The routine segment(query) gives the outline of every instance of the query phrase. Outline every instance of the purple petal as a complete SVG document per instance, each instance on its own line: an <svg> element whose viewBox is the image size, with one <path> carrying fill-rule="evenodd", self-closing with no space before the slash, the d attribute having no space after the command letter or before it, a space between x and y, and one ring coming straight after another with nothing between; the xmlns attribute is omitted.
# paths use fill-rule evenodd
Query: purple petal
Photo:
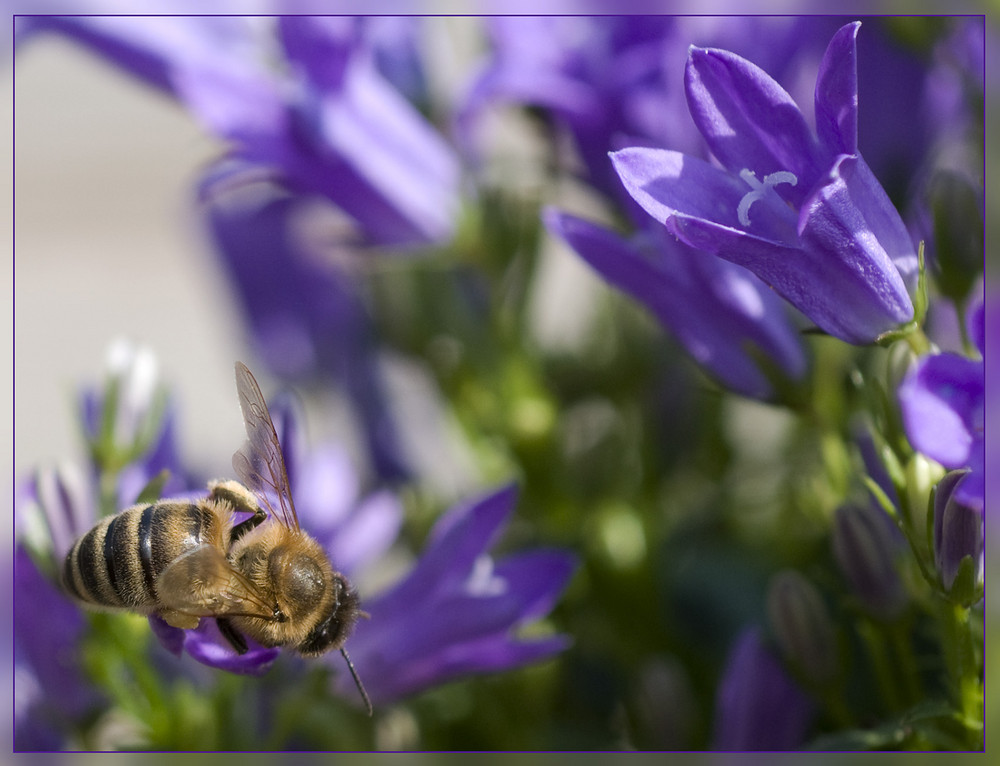
<svg viewBox="0 0 1000 766"><path fill-rule="evenodd" d="M505 587L517 594L521 603L518 622L525 623L544 617L551 611L578 565L576 557L564 551L542 549L508 556L495 565L494 577L505 582Z"/></svg>
<svg viewBox="0 0 1000 766"><path fill-rule="evenodd" d="M151 18L96 15L82 16L60 16L40 15L32 18L34 32L45 30L56 32L84 45L130 74L152 86L169 93L175 90L174 72L178 65L195 68L218 66L224 62L238 61L246 66L256 59L258 52L246 18L226 17L182 17L160 16Z"/></svg>
<svg viewBox="0 0 1000 766"><path fill-rule="evenodd" d="M517 495L516 485L509 485L494 492L451 509L437 523L432 530L426 547L417 564L404 580L388 593L378 597L377 601L384 613L393 614L400 610L408 610L434 592L445 591L467 577L475 561L491 544L512 512Z"/></svg>
<svg viewBox="0 0 1000 766"><path fill-rule="evenodd" d="M714 49L691 48L685 74L685 85L691 114L715 157L734 174L748 168L760 178L777 171L790 171L798 177L799 184L787 193L797 207L818 175L821 167L815 140L799 108L785 90L759 67L729 51Z"/></svg>
<svg viewBox="0 0 1000 766"><path fill-rule="evenodd" d="M815 89L815 110L818 136L825 149L832 155L857 153L858 92L856 36L861 23L853 22L844 26L835 34L827 48L820 66Z"/></svg>
<svg viewBox="0 0 1000 766"><path fill-rule="evenodd" d="M898 250L905 246L913 253L912 244L901 244L896 237L879 238L893 215L898 216L886 197L882 208L878 203L868 204L876 189L885 195L859 157L842 156L826 181L803 207L801 230L805 256L798 265L801 286L793 303L823 329L848 342L865 343L913 318L913 305L893 257L905 258Z"/></svg>
<svg viewBox="0 0 1000 766"><path fill-rule="evenodd" d="M863 217L863 222L857 232L856 237L869 240L868 248L870 252L884 251L901 278L907 292L914 293L917 286L919 265L917 251L912 238L891 200L862 157L858 155L853 157L843 157L833 166L831 177L835 178L838 174L843 181L849 199L848 204L858 210ZM886 266L879 258L879 269L888 271Z"/></svg>
<svg viewBox="0 0 1000 766"><path fill-rule="evenodd" d="M151 615L148 619L149 624L153 633L164 647L171 653L179 657L183 652L185 641L185 631L170 625L157 615Z"/></svg>
<svg viewBox="0 0 1000 766"><path fill-rule="evenodd" d="M746 270L662 236L649 235L656 242L655 253L643 253L638 247L609 231L577 218L550 210L544 214L548 228L565 239L577 253L611 283L643 302L680 341L694 359L729 388L750 396L767 397L772 393L772 387L754 359L747 352L747 343L753 343L770 356L793 378L804 373L806 361L796 335L784 317L784 310L776 296Z"/></svg>
<svg viewBox="0 0 1000 766"><path fill-rule="evenodd" d="M203 664L237 674L260 676L268 670L281 651L279 648L265 648L247 637L249 648L245 654L238 654L221 634L214 619L202 619L197 628L185 631L184 649L195 659Z"/></svg>
<svg viewBox="0 0 1000 766"><path fill-rule="evenodd" d="M320 90L335 90L342 87L348 67L360 41L357 20L350 17L318 16L281 16L278 20L278 32L284 46L286 56L292 64L298 66L307 79Z"/></svg>
<svg viewBox="0 0 1000 766"><path fill-rule="evenodd" d="M721 250L742 254L759 239L756 249L772 250L797 245L794 214L780 201L761 199L750 212L750 232L746 231L737 214L741 203L751 189L745 182L707 162L675 151L642 147L633 147L610 153L614 167L630 195L649 214L694 248L721 254Z"/></svg>
<svg viewBox="0 0 1000 766"><path fill-rule="evenodd" d="M398 666L382 663L378 657L371 657L364 666L355 661L370 696L375 704L391 702L454 679L471 674L499 671L538 662L565 650L572 643L568 637L560 635L527 641L515 642L505 635L491 635L477 640L455 645L422 660ZM357 694L350 676L344 673L337 678L337 688L341 695L349 698Z"/></svg>
<svg viewBox="0 0 1000 766"><path fill-rule="evenodd" d="M263 71L217 66L209 68L188 65L180 67L173 77L180 98L209 131L237 145L239 154L255 162L270 166L286 167L294 165L295 153L287 135L290 131L289 117L281 84Z"/></svg>
<svg viewBox="0 0 1000 766"><path fill-rule="evenodd" d="M398 537L403 518L403 510L399 499L390 491L381 491L370 496L360 503L346 521L341 525L336 534L327 546L327 550L336 568L350 576L363 567L375 561L391 547Z"/></svg>
<svg viewBox="0 0 1000 766"><path fill-rule="evenodd" d="M916 449L950 469L969 466L975 456L973 446L982 441L984 384L983 375L983 364L954 354L941 354L921 359L904 379L899 390L899 399L908 438Z"/></svg>
<svg viewBox="0 0 1000 766"><path fill-rule="evenodd" d="M337 158L337 165L350 173L347 179L315 173L308 174L316 188L322 189L349 213L365 224L367 233L379 242L394 244L445 240L452 234L459 203L458 196L459 167L457 159L443 139L404 98L371 67L353 68L341 93L327 97L316 105L316 153L325 160ZM303 178L315 164L315 157L311 165L302 168ZM364 198L354 198L355 193L364 193Z"/></svg>

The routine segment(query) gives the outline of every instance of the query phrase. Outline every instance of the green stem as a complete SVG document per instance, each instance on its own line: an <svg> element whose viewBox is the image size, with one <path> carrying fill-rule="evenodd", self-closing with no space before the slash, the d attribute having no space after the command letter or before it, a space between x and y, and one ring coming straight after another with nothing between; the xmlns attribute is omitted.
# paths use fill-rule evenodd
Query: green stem
<svg viewBox="0 0 1000 766"><path fill-rule="evenodd" d="M959 722L964 727L971 746L976 748L981 746L983 730L983 691L979 664L976 659L975 641L972 629L971 613L969 608L942 600L943 649L955 704L957 705Z"/></svg>
<svg viewBox="0 0 1000 766"><path fill-rule="evenodd" d="M907 343L916 355L920 356L925 355L931 351L932 345L930 341L922 329L916 329L904 336Z"/></svg>

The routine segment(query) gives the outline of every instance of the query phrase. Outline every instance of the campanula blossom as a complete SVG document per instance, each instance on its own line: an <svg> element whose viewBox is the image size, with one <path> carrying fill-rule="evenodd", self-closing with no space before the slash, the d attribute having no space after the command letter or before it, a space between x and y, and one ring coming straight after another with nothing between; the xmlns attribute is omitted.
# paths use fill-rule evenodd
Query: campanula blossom
<svg viewBox="0 0 1000 766"><path fill-rule="evenodd" d="M828 23L797 17L720 17L624 16L497 16L485 20L491 51L485 64L472 81L456 119L461 144L476 147L476 127L485 106L512 102L542 111L570 137L588 183L615 200L626 196L606 153L633 144L664 146L698 155L705 150L698 131L688 114L682 84L675 75L685 60L691 39L733 50L765 63L780 81L795 81L798 70L819 54L829 37Z"/></svg>
<svg viewBox="0 0 1000 766"><path fill-rule="evenodd" d="M395 586L362 602L371 619L359 621L349 644L350 655L375 705L407 697L431 686L469 674L495 672L539 661L563 651L570 642L564 634L522 639L517 630L541 619L551 610L575 569L575 558L564 550L540 549L510 554L497 560L488 552L510 517L518 496L514 486L507 486L457 505L439 519L413 569ZM338 676L338 690L347 697L355 692L350 677Z"/></svg>
<svg viewBox="0 0 1000 766"><path fill-rule="evenodd" d="M356 229L318 201L291 192L258 166L226 159L209 167L200 180L198 194L201 214L250 327L256 351L271 371L285 380L300 381L310 378L333 379L353 403L376 473L387 480L399 479L409 472L398 440L398 429L387 401L378 361L378 348L370 315L361 295L361 288L350 269L362 256Z"/></svg>
<svg viewBox="0 0 1000 766"><path fill-rule="evenodd" d="M764 641L762 633L758 628L749 627L738 636L729 654L717 692L714 719L713 748L720 750L793 750L804 744L815 709L813 701L792 679Z"/></svg>
<svg viewBox="0 0 1000 766"><path fill-rule="evenodd" d="M985 409L985 303L980 299L970 307L967 324L973 342L979 353L980 359L974 359L955 353L930 354L919 359L903 380L899 388L898 395L906 433L914 448L949 469L970 468L970 473L956 490L957 499L966 506L982 511L984 507L985 481L985 449L984 445Z"/></svg>
<svg viewBox="0 0 1000 766"><path fill-rule="evenodd" d="M180 102L213 134L229 143L235 155L281 174L283 182L299 192L324 196L356 221L369 241L378 245L419 246L448 240L453 232L458 206L459 164L445 140L378 71L362 19L350 17L292 17L274 19L274 29L240 19L204 17L48 17L34 33L50 30L65 35ZM277 52L283 66L275 68L269 58ZM277 40L266 37L273 30Z"/></svg>
<svg viewBox="0 0 1000 766"><path fill-rule="evenodd" d="M674 20L668 16L644 17L534 17L500 16L486 21L493 54L471 85L457 119L459 134L466 144L475 146L475 129L482 110L488 104L510 102L547 110L571 136L590 182L607 193L616 193L620 188L606 155L618 133L635 136L655 135L662 140L675 142L694 130L690 123L663 119L661 115L676 112L683 108L681 89L667 87L664 63Z"/></svg>
<svg viewBox="0 0 1000 766"><path fill-rule="evenodd" d="M651 215L689 246L715 254L751 270L826 332L850 343L867 344L915 319L911 294L917 287L918 263L916 249L899 215L858 151L856 37L860 22L844 25L832 38L820 66L815 89L816 132L812 131L798 106L781 86L754 64L728 51L692 47L684 74L690 113L720 166L672 150L635 147L612 153L612 161L628 192Z"/></svg>
<svg viewBox="0 0 1000 766"><path fill-rule="evenodd" d="M649 227L628 239L588 221L549 209L543 216L550 231L562 238L607 281L638 299L674 334L692 357L728 388L751 397L764 398L774 396L774 386L754 353L766 356L790 381L803 377L807 364L801 341L789 321L783 303L746 269L719 259L708 259L667 235L659 228Z"/></svg>

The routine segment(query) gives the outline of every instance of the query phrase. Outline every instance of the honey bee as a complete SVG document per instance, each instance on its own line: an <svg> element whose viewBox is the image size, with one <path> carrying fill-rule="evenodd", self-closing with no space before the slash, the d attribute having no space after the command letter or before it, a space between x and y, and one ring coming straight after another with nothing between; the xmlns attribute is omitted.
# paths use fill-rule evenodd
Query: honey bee
<svg viewBox="0 0 1000 766"><path fill-rule="evenodd" d="M248 439L233 456L233 468L242 483L231 480L209 482L209 496L200 500L164 499L151 504L138 504L105 519L76 541L64 561L62 577L66 591L89 608L130 611L158 616L176 628L195 628L203 617L215 618L221 633L240 655L249 650L244 635L267 647L287 647L308 658L337 648L344 658L371 716L372 705L344 646L362 612L358 596L344 575L334 569L322 546L299 527L281 448L265 401L249 368L236 362L236 383ZM253 514L237 523L237 512Z"/></svg>

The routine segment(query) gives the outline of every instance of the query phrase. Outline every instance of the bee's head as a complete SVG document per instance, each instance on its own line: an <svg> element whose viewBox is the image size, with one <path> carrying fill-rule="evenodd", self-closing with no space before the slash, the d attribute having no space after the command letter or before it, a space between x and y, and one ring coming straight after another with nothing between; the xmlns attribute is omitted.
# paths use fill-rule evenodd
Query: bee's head
<svg viewBox="0 0 1000 766"><path fill-rule="evenodd" d="M322 654L332 649L340 649L350 634L361 613L359 597L342 575L335 573L334 580L335 597L330 610L306 636L296 648L297 652L305 656L314 656Z"/></svg>

